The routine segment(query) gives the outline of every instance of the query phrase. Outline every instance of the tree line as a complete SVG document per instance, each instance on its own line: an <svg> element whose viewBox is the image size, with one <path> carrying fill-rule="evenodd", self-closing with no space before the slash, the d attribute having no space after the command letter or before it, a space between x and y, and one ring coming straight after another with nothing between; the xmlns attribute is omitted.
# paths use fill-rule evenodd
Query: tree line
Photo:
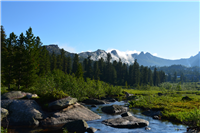
<svg viewBox="0 0 200 133"><path fill-rule="evenodd" d="M62 54L56 55L54 52L50 53L42 44L41 40L39 36L34 36L33 32L31 27L27 30L25 35L22 33L18 36L13 33L15 32L10 33L9 37L7 39L3 26L1 26L1 52L2 66L1 72L2 80L2 84L8 86L8 89L10 89L10 85L14 83L19 89L21 85L27 88L33 85L38 77L42 77L46 75L50 72L57 70L61 70L66 74L73 75L78 78L82 77L86 80L88 78L96 80L100 80L108 83L113 85L130 86L135 86L135 87L143 85L157 86L158 84L166 81L166 74L162 71L158 71L155 67L153 71L149 68L138 64L137 60L131 65L126 64L121 62L121 60L110 63L112 57L109 52L105 61L102 57L97 61L92 61L90 56L80 63L78 53L73 58L69 56L67 58L65 55L65 50L61 48L60 53Z"/></svg>

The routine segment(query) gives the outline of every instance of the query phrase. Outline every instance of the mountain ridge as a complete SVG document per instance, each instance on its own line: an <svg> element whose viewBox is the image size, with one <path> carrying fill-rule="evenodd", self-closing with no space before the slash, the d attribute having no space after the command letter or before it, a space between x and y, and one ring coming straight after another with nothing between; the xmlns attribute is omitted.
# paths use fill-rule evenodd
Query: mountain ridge
<svg viewBox="0 0 200 133"><path fill-rule="evenodd" d="M82 60L91 56L91 60L96 61L102 58L105 60L106 60L107 56L108 53L110 53L112 58L111 61L112 63L114 60L119 61L121 58L122 63L124 63L129 64L129 65L134 63L135 59L137 59L137 61L140 65L147 66L159 66L157 67L176 65L182 65L187 67L200 66L200 52L198 52L198 54L189 58L183 58L174 60L168 59L166 59L152 55L151 53L147 52L144 53L143 51L138 54L138 53L127 54L123 55L120 53L121 51L114 49L112 51L108 52L107 51L100 49L95 50L97 51L89 52L84 52L78 53L78 54L81 59ZM45 45L48 51L51 53L54 51L57 54L59 54L60 48L57 46L59 45ZM69 56L74 57L75 53L71 53L67 51L66 52L65 56Z"/></svg>

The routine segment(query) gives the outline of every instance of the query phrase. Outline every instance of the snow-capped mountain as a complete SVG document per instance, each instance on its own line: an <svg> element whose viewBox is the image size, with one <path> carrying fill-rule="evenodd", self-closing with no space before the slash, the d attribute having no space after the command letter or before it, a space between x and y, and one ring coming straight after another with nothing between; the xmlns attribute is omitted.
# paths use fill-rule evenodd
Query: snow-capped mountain
<svg viewBox="0 0 200 133"><path fill-rule="evenodd" d="M146 53L142 52L129 53L127 54L118 50L111 50L106 52L106 51L98 49L97 51L91 52L83 52L78 54L81 61L83 61L84 58L88 58L88 56L91 56L91 58L93 61L97 61L101 58L103 58L105 62L107 58L107 54L110 53L112 58L111 61L112 62L116 60L117 61L119 61L121 58L122 63L124 63L129 64L129 65L134 63L135 59L137 59L137 63L138 61L139 65L148 66L160 66L158 67L165 66L178 65L182 65L187 67L200 66L200 51L197 55L193 56L189 57L191 58L173 60L165 59L158 57L155 56L147 52ZM60 48L56 45L46 45L47 50L48 50L51 54L53 50L56 54L60 54ZM70 53L66 51L65 55L67 56L71 56L73 58L75 53Z"/></svg>
<svg viewBox="0 0 200 133"><path fill-rule="evenodd" d="M181 59L173 60L160 58L153 55L147 52L145 54L144 52L129 54L125 54L122 52L118 50L114 50L108 51L107 52L103 50L98 49L97 51L91 52L85 52L79 53L79 57L80 56L84 58L88 58L86 57L91 56L91 59L95 61L99 60L102 57L105 61L107 57L107 53L110 53L112 58L111 61L112 63L114 60L119 61L121 58L122 63L124 63L129 64L129 65L134 63L135 59L137 59L137 61L140 65L147 66L166 66L177 65L181 65L189 67L194 66L200 66L200 52L196 55L186 59Z"/></svg>

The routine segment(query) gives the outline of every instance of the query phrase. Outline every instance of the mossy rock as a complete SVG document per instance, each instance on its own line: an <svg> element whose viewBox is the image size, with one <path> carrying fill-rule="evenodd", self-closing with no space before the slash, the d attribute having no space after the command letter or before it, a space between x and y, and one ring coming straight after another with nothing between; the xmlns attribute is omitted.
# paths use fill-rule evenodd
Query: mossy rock
<svg viewBox="0 0 200 133"><path fill-rule="evenodd" d="M186 96L181 99L184 101L191 101L193 99L187 96Z"/></svg>

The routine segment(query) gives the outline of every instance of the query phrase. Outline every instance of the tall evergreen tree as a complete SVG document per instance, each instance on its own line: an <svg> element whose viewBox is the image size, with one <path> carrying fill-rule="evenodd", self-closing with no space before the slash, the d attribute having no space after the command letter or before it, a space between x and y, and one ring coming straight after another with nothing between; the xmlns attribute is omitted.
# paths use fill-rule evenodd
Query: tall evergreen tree
<svg viewBox="0 0 200 133"><path fill-rule="evenodd" d="M112 58L110 53L108 53L107 56L106 66L105 71L106 69L106 75L105 75L107 79L106 78L106 82L107 82L111 83L112 81L112 72L111 68L112 70L111 66L111 62L110 64L111 58Z"/></svg>
<svg viewBox="0 0 200 133"><path fill-rule="evenodd" d="M153 82L154 86L157 86L158 84L158 79L157 68L155 66L153 74Z"/></svg>
<svg viewBox="0 0 200 133"><path fill-rule="evenodd" d="M78 53L77 55L76 53L73 60L72 73L74 73L75 74L78 69L79 61Z"/></svg>
<svg viewBox="0 0 200 133"><path fill-rule="evenodd" d="M137 63L137 59L135 59L133 66L133 82L135 86L139 85L140 83L140 73L139 64Z"/></svg>
<svg viewBox="0 0 200 133"><path fill-rule="evenodd" d="M1 56L5 57L4 56L4 52L8 51L6 49L6 36L5 31L3 26L1 24ZM1 58L2 62L4 58Z"/></svg>
<svg viewBox="0 0 200 133"><path fill-rule="evenodd" d="M63 70L63 66L62 68L63 64L62 60L61 55L58 55L56 56L57 60L56 65L57 63L57 69L61 70L62 72Z"/></svg>
<svg viewBox="0 0 200 133"><path fill-rule="evenodd" d="M153 78L151 69L149 67L148 72L148 81L150 86L153 86Z"/></svg>
<svg viewBox="0 0 200 133"><path fill-rule="evenodd" d="M67 58L67 73L70 74L71 74L72 68L71 57L69 55Z"/></svg>
<svg viewBox="0 0 200 133"><path fill-rule="evenodd" d="M83 77L83 71L81 63L78 63L78 67L75 74L76 77L79 78Z"/></svg>
<svg viewBox="0 0 200 133"><path fill-rule="evenodd" d="M93 76L94 74L94 79L97 80L99 80L100 73L99 64L98 66L98 61L95 61L94 64L94 71L92 72L94 72Z"/></svg>
<svg viewBox="0 0 200 133"><path fill-rule="evenodd" d="M39 71L39 75L42 76L46 75L51 69L50 59L50 55L47 49L46 50L46 46L43 46L40 54L40 58Z"/></svg>
<svg viewBox="0 0 200 133"><path fill-rule="evenodd" d="M24 85L24 80L25 80L23 75L25 74L25 67L26 57L24 55L25 51L26 53L25 48L25 35L24 37L23 33L21 33L14 48L15 48L15 53L16 51L14 59L14 77L16 81L16 85L18 86L18 91L20 88L20 86Z"/></svg>
<svg viewBox="0 0 200 133"><path fill-rule="evenodd" d="M88 56L87 61L87 68L86 71L87 69L86 74L87 77L92 79L93 77L92 65L91 56Z"/></svg>
<svg viewBox="0 0 200 133"><path fill-rule="evenodd" d="M100 72L100 80L104 81L103 80L105 81L104 78L105 80L104 75L104 65L105 67L104 59L102 57L98 60L98 64Z"/></svg>
<svg viewBox="0 0 200 133"><path fill-rule="evenodd" d="M51 71L58 69L57 68L57 60L55 52L53 51L52 55L51 56Z"/></svg>
<svg viewBox="0 0 200 133"><path fill-rule="evenodd" d="M13 69L14 63L15 63L13 59L15 58L15 54L14 47L16 45L17 41L17 36L13 33L15 32L12 32L6 42L6 45L3 52L2 68L3 72L2 77L5 81L5 83L8 87L8 89L10 89L10 85L13 81L14 75L13 76L14 72L14 67Z"/></svg>
<svg viewBox="0 0 200 133"><path fill-rule="evenodd" d="M41 49L41 43L42 45L40 38L38 37L35 38L35 37L32 31L32 30L31 26L26 32L25 43L25 47L26 51L25 56L26 56L26 60L25 65L26 63L25 71L26 73L24 75L25 79L24 83L25 81L25 87L27 88L31 86L35 82L37 78L37 74L36 74L39 70L39 56Z"/></svg>

